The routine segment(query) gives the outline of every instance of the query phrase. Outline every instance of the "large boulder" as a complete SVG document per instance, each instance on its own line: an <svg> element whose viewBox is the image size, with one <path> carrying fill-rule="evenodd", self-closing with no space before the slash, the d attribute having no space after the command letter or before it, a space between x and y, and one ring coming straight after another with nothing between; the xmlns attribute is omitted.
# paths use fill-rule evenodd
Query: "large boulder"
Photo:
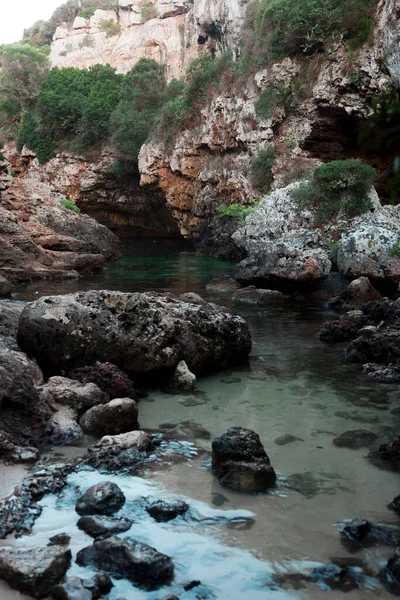
<svg viewBox="0 0 400 600"><path fill-rule="evenodd" d="M293 183L285 188L278 189L262 199L255 211L246 218L246 225L232 235L235 244L246 251L247 257L238 264L235 278L242 283L251 283L282 287L314 284L327 276L331 269L329 250L324 244L322 231L313 227L313 216L311 212L300 210L292 198L291 193L298 185Z"/></svg>
<svg viewBox="0 0 400 600"><path fill-rule="evenodd" d="M112 400L106 404L95 406L88 410L80 419L80 424L83 430L88 433L100 437L106 435L115 435L128 432L139 428L138 419L138 408L135 400L128 398L120 398Z"/></svg>
<svg viewBox="0 0 400 600"><path fill-rule="evenodd" d="M254 493L265 492L276 483L276 475L258 435L253 431L239 427L234 427L227 430L222 436L215 438L212 444L212 468L222 486L238 491Z"/></svg>
<svg viewBox="0 0 400 600"><path fill-rule="evenodd" d="M48 596L55 585L59 583L64 576L70 565L71 559L71 551L62 546L47 546L49 547L23 550L7 547L0 550L0 578L5 580L12 588L24 593L26 593L36 598L40 598Z"/></svg>
<svg viewBox="0 0 400 600"><path fill-rule="evenodd" d="M101 361L113 363L128 373L152 374L174 369L184 359L190 370L196 373L208 370L222 369L246 359L251 351L251 340L248 327L242 318L222 312L207 304L196 304L181 300L173 296L154 293L127 293L100 291L91 291L64 296L44 297L26 306L19 320L18 342L28 354L34 356L47 371L68 370Z"/></svg>
<svg viewBox="0 0 400 600"><path fill-rule="evenodd" d="M96 541L90 546L79 551L76 560L80 566L94 566L105 571L116 578L127 578L133 583L149 590L157 589L171 580L174 572L174 567L171 558L159 552L154 548L129 537L121 538L112 536L104 540Z"/></svg>
<svg viewBox="0 0 400 600"><path fill-rule="evenodd" d="M117 485L109 481L103 481L89 488L77 501L75 509L78 514L83 515L104 515L108 516L118 512L125 502L125 497L123 493Z"/></svg>
<svg viewBox="0 0 400 600"><path fill-rule="evenodd" d="M17 334L19 319L25 305L21 303L12 302L0 301L0 336L4 337L11 341L16 338Z"/></svg>

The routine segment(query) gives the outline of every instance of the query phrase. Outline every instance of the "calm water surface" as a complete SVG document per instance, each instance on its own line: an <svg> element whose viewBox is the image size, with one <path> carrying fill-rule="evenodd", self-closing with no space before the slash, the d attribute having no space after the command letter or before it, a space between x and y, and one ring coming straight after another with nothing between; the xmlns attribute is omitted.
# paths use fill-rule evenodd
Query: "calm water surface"
<svg viewBox="0 0 400 600"><path fill-rule="evenodd" d="M140 423L143 428L174 430L177 439L190 439L198 448L209 450L214 436L235 425L249 427L259 433L279 478L277 489L272 494L249 496L222 489L212 475L204 455L194 456L182 463L157 473L152 470L144 482L123 480L121 485L128 494L184 496L199 512L216 511L240 514L249 510L255 521L253 526L242 530L216 526L212 530L200 531L189 524L155 526L147 520L133 534L171 555L179 565L179 579L200 579L213 589L214 598L340 598L344 593L337 591L324 591L322 586L308 584L304 589L296 590L289 586L276 590L269 585L271 572L309 570L314 563L328 562L335 557L356 557L364 560L374 574L382 567L393 550L379 545L351 554L340 544L339 523L357 517L397 527L398 518L385 507L400 491L400 475L379 469L367 461L368 449L337 448L331 440L347 430L366 429L385 439L392 439L399 427L399 416L391 411L400 406L400 386L374 383L356 367L344 364L344 345L322 345L315 337L321 322L333 316L321 307L306 301L288 301L269 310L232 307L228 296L207 294L205 284L215 275L235 272L231 263L196 256L191 247L176 241L145 240L126 243L124 258L107 265L102 272L74 281L37 283L17 289L15 300L31 300L40 296L89 289L113 289L125 291L170 291L176 293L193 291L243 316L249 324L253 339L252 356L248 367L199 378L195 394L176 395L153 391L140 404ZM46 499L46 509L36 525L34 538L67 529L72 535L76 549L89 542L75 527L75 513L66 500L75 494L78 485L84 490L90 485L77 474L66 489L61 500ZM371 579L365 578L362 589L345 594L352 599L392 597ZM155 599L164 595L129 591L121 581L109 597L144 598ZM300 439L282 446L274 441L286 433ZM19 598L14 594L3 591L4 598ZM193 591L181 598L196 598ZM92 473L93 482L101 476ZM144 492L140 486L151 486Z"/></svg>

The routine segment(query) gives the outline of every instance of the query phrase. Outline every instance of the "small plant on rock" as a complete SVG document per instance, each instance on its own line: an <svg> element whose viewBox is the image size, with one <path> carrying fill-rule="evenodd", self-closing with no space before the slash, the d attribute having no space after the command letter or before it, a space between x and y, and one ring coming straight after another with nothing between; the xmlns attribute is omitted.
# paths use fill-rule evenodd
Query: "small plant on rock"
<svg viewBox="0 0 400 600"><path fill-rule="evenodd" d="M66 208L76 213L79 213L80 211L79 207L74 203L74 201L68 198L62 198L60 201L61 204Z"/></svg>
<svg viewBox="0 0 400 600"><path fill-rule="evenodd" d="M358 159L348 159L350 160L334 161L321 165L314 170L310 179L302 182L292 193L293 199L303 208L316 209L316 217L318 222L326 222L336 217L341 213L350 218L357 216L367 211L371 208L369 192L374 183L375 177L375 171L370 165L363 163Z"/></svg>
<svg viewBox="0 0 400 600"><path fill-rule="evenodd" d="M93 47L94 45L94 41L93 37L88 34L86 35L85 35L81 42L79 44L79 48L82 49L85 47Z"/></svg>
<svg viewBox="0 0 400 600"><path fill-rule="evenodd" d="M263 193L267 193L270 189L273 179L272 167L274 166L275 158L274 149L266 149L258 152L252 159L250 167L251 178L254 186Z"/></svg>
<svg viewBox="0 0 400 600"><path fill-rule="evenodd" d="M152 3L151 2L144 5L141 11L141 19L142 23L149 21L158 17L158 12L156 6Z"/></svg>
<svg viewBox="0 0 400 600"><path fill-rule="evenodd" d="M254 202L252 206L245 206L238 204L225 205L225 204L220 205L216 210L219 215L229 217L235 218L237 220L238 224L242 226L245 225L247 216L253 213L256 209L258 205L258 202Z"/></svg>
<svg viewBox="0 0 400 600"><path fill-rule="evenodd" d="M99 24L99 26L100 30L106 33L106 37L108 38L113 37L119 34L121 29L120 24L116 21L112 19L102 19Z"/></svg>

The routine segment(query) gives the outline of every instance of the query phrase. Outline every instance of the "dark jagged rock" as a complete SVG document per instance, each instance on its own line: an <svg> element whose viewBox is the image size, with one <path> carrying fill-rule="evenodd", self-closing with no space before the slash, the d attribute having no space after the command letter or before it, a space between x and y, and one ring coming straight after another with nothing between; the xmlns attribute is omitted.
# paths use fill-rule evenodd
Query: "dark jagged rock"
<svg viewBox="0 0 400 600"><path fill-rule="evenodd" d="M97 469L108 471L121 471L136 472L138 465L142 463L154 446L152 437L148 434L142 431L135 431L113 436L105 436L95 444L89 447L83 462Z"/></svg>
<svg viewBox="0 0 400 600"><path fill-rule="evenodd" d="M122 507L125 502L125 497L123 493L117 485L108 481L103 481L89 488L77 501L75 509L78 514L83 515L111 515L118 511Z"/></svg>
<svg viewBox="0 0 400 600"><path fill-rule="evenodd" d="M244 492L264 492L274 485L276 480L276 475L258 435L250 430L238 427L234 427L227 430L222 436L215 438L212 444L212 468L222 486Z"/></svg>
<svg viewBox="0 0 400 600"><path fill-rule="evenodd" d="M346 351L346 358L348 362L361 363L367 363L371 362L383 364L395 363L400 360L400 331L389 331L387 332L378 332L369 337L360 336L350 343Z"/></svg>
<svg viewBox="0 0 400 600"><path fill-rule="evenodd" d="M327 322L322 325L318 334L319 340L327 342L335 342L335 343L347 341L354 339L357 335L357 333L367 322L363 316L352 319L343 319Z"/></svg>
<svg viewBox="0 0 400 600"><path fill-rule="evenodd" d="M172 579L174 568L171 558L159 552L155 549L132 538L126 537L122 539L117 537L111 537L104 540L95 541L92 545L79 551L77 555L77 563L82 566L94 566L103 570L117 578L127 578L133 583L149 590L156 589L167 583Z"/></svg>
<svg viewBox="0 0 400 600"><path fill-rule="evenodd" d="M388 590L392 593L396 595L400 595L400 548L397 548L394 553L392 557L389 558L385 567L381 570L379 574L379 578Z"/></svg>
<svg viewBox="0 0 400 600"><path fill-rule="evenodd" d="M25 305L21 303L0 301L0 336L7 337L11 341L16 339L18 327L19 319Z"/></svg>
<svg viewBox="0 0 400 600"><path fill-rule="evenodd" d="M397 514L400 516L400 495L399 495L395 497L392 502L388 504L388 509L392 510Z"/></svg>
<svg viewBox="0 0 400 600"><path fill-rule="evenodd" d="M364 519L358 519L354 519L348 524L342 530L352 539L356 541L361 541L367 536L370 531L372 526L370 522Z"/></svg>
<svg viewBox="0 0 400 600"><path fill-rule="evenodd" d="M126 294L118 292L90 291L64 296L45 297L25 307L19 322L18 341L22 348L37 359L47 372L59 372L62 368L67 371L100 361L113 363L128 373L153 374L173 370L181 360L185 360L190 370L195 373L224 368L246 360L251 350L251 341L248 327L242 318L222 312L209 304L195 304L183 301L171 295L152 293L140 293Z"/></svg>
<svg viewBox="0 0 400 600"><path fill-rule="evenodd" d="M89 535L94 538L107 536L128 531L131 528L133 521L123 518L111 518L95 515L87 515L80 518L77 523L78 528L83 530Z"/></svg>
<svg viewBox="0 0 400 600"><path fill-rule="evenodd" d="M381 460L385 461L391 464L391 466L397 470L400 469L400 436L399 438L388 443L379 445L378 454Z"/></svg>
<svg viewBox="0 0 400 600"><path fill-rule="evenodd" d="M188 504L183 501L168 502L160 500L150 504L146 506L146 510L150 516L154 518L158 522L166 522L174 519L178 516L181 516L185 514L189 508Z"/></svg>
<svg viewBox="0 0 400 600"><path fill-rule="evenodd" d="M129 398L136 399L136 394L133 382L129 378L124 372L115 365L110 363L105 363L97 362L91 366L87 366L75 369L69 373L69 377L82 383L82 384L93 383L95 384L112 399L117 398Z"/></svg>
<svg viewBox="0 0 400 600"><path fill-rule="evenodd" d="M261 306L268 306L284 299L284 296L281 291L265 289L259 289L254 286L249 286L237 290L233 293L232 300L235 304L239 304Z"/></svg>
<svg viewBox="0 0 400 600"><path fill-rule="evenodd" d="M364 447L369 447L374 443L378 436L370 431L361 429L359 430L351 430L343 433L334 439L333 438L333 442L336 446L341 447L345 447L353 449Z"/></svg>
<svg viewBox="0 0 400 600"><path fill-rule="evenodd" d="M87 433L100 437L106 435L115 435L128 432L139 428L138 417L138 408L135 400L128 398L116 398L105 404L92 407L82 416L79 422L83 430Z"/></svg>
<svg viewBox="0 0 400 600"><path fill-rule="evenodd" d="M64 533L63 533L52 536L53 537L49 538L49 542L48 544L49 546L53 545L64 546L68 546L71 540L70 536Z"/></svg>
<svg viewBox="0 0 400 600"><path fill-rule="evenodd" d="M113 584L109 576L105 573L100 572L90 579L81 579L77 577L67 577L63 582L52 589L52 597L55 600L98 600L103 594L107 594L111 591Z"/></svg>
<svg viewBox="0 0 400 600"><path fill-rule="evenodd" d="M22 550L11 548L0 549L0 578L5 580L11 587L20 591L31 595L38 599L48 595L52 589L54 585L58 584L64 576L70 565L71 559L71 552L64 547L52 546L39 549L34 549Z"/></svg>

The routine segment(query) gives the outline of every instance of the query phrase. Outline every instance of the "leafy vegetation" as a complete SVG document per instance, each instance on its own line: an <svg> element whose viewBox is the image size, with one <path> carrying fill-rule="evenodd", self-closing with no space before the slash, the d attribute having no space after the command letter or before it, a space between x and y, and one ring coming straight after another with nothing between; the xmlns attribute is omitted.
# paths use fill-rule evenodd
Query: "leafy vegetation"
<svg viewBox="0 0 400 600"><path fill-rule="evenodd" d="M81 42L79 44L79 48L89 47L93 47L95 42L94 41L93 37L88 34L86 35L85 35Z"/></svg>
<svg viewBox="0 0 400 600"><path fill-rule="evenodd" d="M100 30L106 33L106 37L109 38L119 34L120 33L121 27L119 23L113 19L104 19L100 20L99 25Z"/></svg>
<svg viewBox="0 0 400 600"><path fill-rule="evenodd" d="M251 206L244 206L239 204L235 204L227 205L223 204L217 207L216 211L219 215L227 217L235 218L239 225L243 226L246 222L246 218L255 211L258 205L258 202L254 202Z"/></svg>
<svg viewBox="0 0 400 600"><path fill-rule="evenodd" d="M141 12L141 20L142 22L146 22L152 19L157 18L158 14L158 12L156 7L152 2L148 2L150 3L145 4L142 9Z"/></svg>
<svg viewBox="0 0 400 600"><path fill-rule="evenodd" d="M0 161L4 161L5 159L4 154L3 156L2 150L4 146L4 143L0 141Z"/></svg>
<svg viewBox="0 0 400 600"><path fill-rule="evenodd" d="M78 12L77 16L82 17L86 19L88 19L93 16L96 10L100 8L100 6L90 6L88 7L83 9Z"/></svg>
<svg viewBox="0 0 400 600"><path fill-rule="evenodd" d="M310 180L302 182L292 193L292 198L298 202L300 207L316 209L316 217L318 222L325 222L337 217L341 212L348 217L358 216L370 209L370 201L368 193L375 180L375 171L370 165L363 163L358 159L334 161L321 165L314 170Z"/></svg>
<svg viewBox="0 0 400 600"><path fill-rule="evenodd" d="M73 200L68 198L62 198L60 201L61 204L66 208L76 213L79 213L80 211L79 207L75 204Z"/></svg>
<svg viewBox="0 0 400 600"><path fill-rule="evenodd" d="M270 189L273 179L272 167L273 167L275 160L275 156L274 149L266 149L258 152L253 158L251 162L250 169L251 177L253 185L263 193L267 193Z"/></svg>

